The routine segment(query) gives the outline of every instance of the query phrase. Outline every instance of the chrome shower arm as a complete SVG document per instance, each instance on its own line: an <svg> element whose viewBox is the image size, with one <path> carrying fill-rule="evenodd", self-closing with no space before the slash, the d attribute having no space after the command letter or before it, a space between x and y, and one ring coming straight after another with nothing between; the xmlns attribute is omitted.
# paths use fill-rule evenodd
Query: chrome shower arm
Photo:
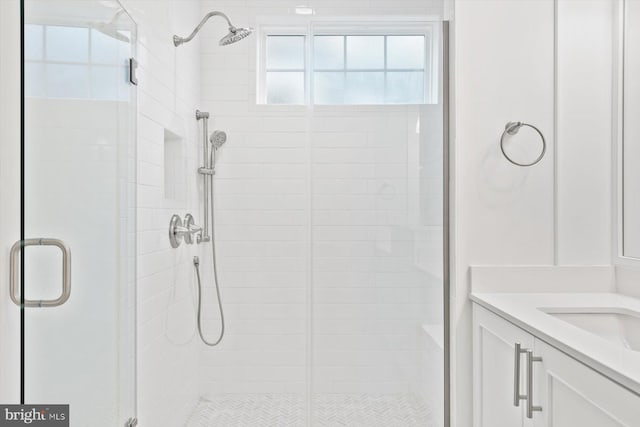
<svg viewBox="0 0 640 427"><path fill-rule="evenodd" d="M235 28L228 17L224 13L216 11L212 11L207 14L189 36L185 38L180 37L176 35L173 36L173 40L175 47L179 46L184 43L190 42L201 29L208 20L209 19L214 16L219 16L223 18L228 22L229 28L232 33L235 32Z"/></svg>

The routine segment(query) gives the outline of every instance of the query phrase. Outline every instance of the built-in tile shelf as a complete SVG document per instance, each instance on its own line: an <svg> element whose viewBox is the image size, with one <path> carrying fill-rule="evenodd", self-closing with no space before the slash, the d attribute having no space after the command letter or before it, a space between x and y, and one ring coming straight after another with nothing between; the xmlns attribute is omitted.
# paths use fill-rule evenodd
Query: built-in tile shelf
<svg viewBox="0 0 640 427"><path fill-rule="evenodd" d="M165 199L178 200L184 200L186 192L184 190L186 184L185 179L185 162L183 144L183 139L178 135L167 129L164 129L164 195Z"/></svg>

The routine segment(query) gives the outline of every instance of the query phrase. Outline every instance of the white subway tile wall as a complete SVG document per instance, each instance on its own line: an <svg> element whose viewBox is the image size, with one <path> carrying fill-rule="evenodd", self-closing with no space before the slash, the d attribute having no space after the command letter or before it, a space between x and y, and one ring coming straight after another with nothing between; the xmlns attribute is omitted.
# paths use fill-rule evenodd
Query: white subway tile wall
<svg viewBox="0 0 640 427"><path fill-rule="evenodd" d="M222 10L239 26L257 26L257 16L292 14L298 2L274 0L207 1L124 0L139 25L138 150L137 154L138 416L145 424L163 426L183 425L200 395L277 393L306 395L310 383L314 392L351 393L413 393L437 396L442 386L430 372L439 366L441 353L423 332L422 324L441 321L441 192L439 114L424 107L320 107L310 111L303 107L256 107L256 36L222 49L217 43L227 30L223 22L210 22L193 42L174 49L171 34L187 35L207 11ZM211 275L210 244L170 249L166 229L170 215L190 212L202 222L202 186L196 170L200 163L200 128L194 117L195 108L211 112L210 129L226 130L230 138L220 152L216 178L216 235L222 295L227 323L226 336L218 348L203 347L195 329L195 278L191 256L200 255L204 290L204 333L212 338L219 332L220 322ZM438 1L309 1L318 15L441 15ZM175 153L179 146L183 160L171 162L171 176L167 176L167 152ZM171 177L184 182L184 194L165 188ZM165 135L171 136L171 150L165 150Z"/></svg>
<svg viewBox="0 0 640 427"><path fill-rule="evenodd" d="M198 342L195 330L195 279L191 257L197 253L197 247L183 245L177 249L171 249L167 235L167 227L172 214L192 213L200 222L199 183L196 173L200 137L194 113L200 102L199 40L175 50L171 38L174 33L184 34L190 31L200 18L200 0L121 0L138 23L137 59L139 64L137 154L137 233L138 379L138 417L144 425L165 426L182 426L198 399ZM172 139L172 149L167 152L180 154L181 162L169 162L165 157L165 133ZM166 189L165 176L168 165L176 182L182 182L180 188Z"/></svg>
<svg viewBox="0 0 640 427"><path fill-rule="evenodd" d="M216 178L216 207L219 268L228 332L220 347L200 350L199 390L204 397L228 393L307 393L310 383L314 393L415 393L438 404L442 398L442 351L422 326L442 323L442 106L314 106L256 106L256 36L227 47L217 46L227 27L222 24L205 26L201 33L202 109L212 112L212 129L226 130L230 138L220 152ZM306 2L320 16L381 15L442 15L441 2L376 0L360 1L322 1ZM260 17L292 15L299 2L272 0L208 1L202 1L201 14L215 9L225 11L236 25L258 27ZM210 274L205 274L205 328L208 334L218 333L219 317Z"/></svg>

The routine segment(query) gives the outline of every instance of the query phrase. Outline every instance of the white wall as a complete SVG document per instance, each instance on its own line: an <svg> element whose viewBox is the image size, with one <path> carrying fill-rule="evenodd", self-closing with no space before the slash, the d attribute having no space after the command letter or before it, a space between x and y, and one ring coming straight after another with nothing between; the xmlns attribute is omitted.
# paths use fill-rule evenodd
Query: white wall
<svg viewBox="0 0 640 427"><path fill-rule="evenodd" d="M475 264L553 264L553 145L553 58L554 10L552 1L543 0L515 1L494 1L458 0L455 5L455 122L455 249L454 263L455 287L452 291L453 373L452 384L454 388L453 409L454 426L471 426L471 350L469 286L469 266ZM538 126L548 137L549 151L545 159L535 168L525 169L513 167L502 158L498 144L501 133L507 121L526 121Z"/></svg>
<svg viewBox="0 0 640 427"><path fill-rule="evenodd" d="M637 166L640 155L640 123L636 119L640 110L640 83L635 77L640 69L640 56L637 51L640 44L640 2L634 1L627 1L625 8L625 16L624 75L624 119L623 123L624 131L624 165L623 169L624 177L624 210L623 214L624 228L624 252L625 256L640 257L640 223L637 219L640 212L640 197L638 197L638 182L640 182L640 170Z"/></svg>
<svg viewBox="0 0 640 427"><path fill-rule="evenodd" d="M137 200L138 357L138 417L142 426L181 426L197 400L197 340L195 335L194 278L192 256L198 252L196 247L183 245L175 250L170 248L167 233L170 217L175 213L182 217L189 211L199 222L200 216L196 154L199 149L200 136L194 113L199 106L199 41L175 49L172 43L172 35L189 33L200 18L200 2L195 0L172 1L166 0L123 0L139 25L138 44L139 77L138 95ZM172 163L178 168L172 179L185 183L182 194L175 199L165 198L165 167L172 159L164 157L164 134L165 129L182 138L179 148L181 160Z"/></svg>
<svg viewBox="0 0 640 427"><path fill-rule="evenodd" d="M470 304L468 300L469 265L610 264L611 174L611 133L612 1L527 0L493 1L459 0L455 2L455 172L455 285L453 306L454 360L454 421L457 426L471 426L471 367ZM511 166L500 156L499 139L505 123L512 120L526 121L538 126L547 138L548 151L541 163L528 169Z"/></svg>
<svg viewBox="0 0 640 427"><path fill-rule="evenodd" d="M556 181L557 201L556 207L557 223L557 263L562 264L578 265L591 264L607 264L611 262L612 246L612 150L614 45L614 2L602 0L578 1L558 1L557 12L558 29L557 34L557 177Z"/></svg>

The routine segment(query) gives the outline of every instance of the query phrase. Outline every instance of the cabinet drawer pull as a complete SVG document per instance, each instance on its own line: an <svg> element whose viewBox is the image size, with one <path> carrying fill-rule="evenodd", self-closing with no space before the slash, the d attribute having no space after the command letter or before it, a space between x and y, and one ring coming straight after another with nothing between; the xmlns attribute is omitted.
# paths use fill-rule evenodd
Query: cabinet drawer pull
<svg viewBox="0 0 640 427"><path fill-rule="evenodd" d="M529 419L533 418L533 412L543 411L541 406L534 406L533 401L533 362L542 362L542 357L537 357L533 356L532 350L526 350L526 358L527 364L526 368L527 374L527 404L526 415Z"/></svg>
<svg viewBox="0 0 640 427"><path fill-rule="evenodd" d="M521 343L517 342L515 343L514 362L514 399L513 403L515 407L520 407L520 400L528 399L526 395L520 395L520 365L521 355L529 350L523 349L522 350Z"/></svg>

